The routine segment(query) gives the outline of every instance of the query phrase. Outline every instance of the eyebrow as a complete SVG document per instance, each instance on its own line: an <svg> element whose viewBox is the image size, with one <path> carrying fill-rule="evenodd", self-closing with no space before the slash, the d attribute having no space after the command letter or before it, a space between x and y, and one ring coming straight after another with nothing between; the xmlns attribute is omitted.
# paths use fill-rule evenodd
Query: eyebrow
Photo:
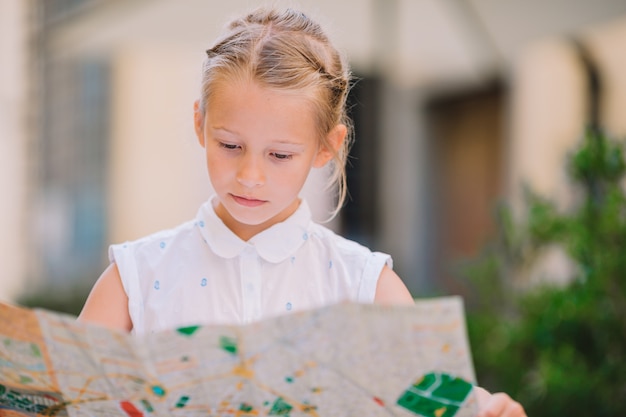
<svg viewBox="0 0 626 417"><path fill-rule="evenodd" d="M239 133L237 132L224 127L218 126L212 126L210 127L214 130L223 131L227 133L235 135L239 135Z"/></svg>
<svg viewBox="0 0 626 417"><path fill-rule="evenodd" d="M292 150L301 150L305 149L306 146L303 144L294 142L286 141L281 141L280 140L272 142L272 145L276 146L280 146L288 148Z"/></svg>

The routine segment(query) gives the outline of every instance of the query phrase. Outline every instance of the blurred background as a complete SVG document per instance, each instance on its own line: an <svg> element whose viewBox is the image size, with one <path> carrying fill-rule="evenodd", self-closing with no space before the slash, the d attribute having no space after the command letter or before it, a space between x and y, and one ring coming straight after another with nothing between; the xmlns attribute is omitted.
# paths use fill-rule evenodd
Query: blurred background
<svg viewBox="0 0 626 417"><path fill-rule="evenodd" d="M524 212L523 184L564 208L571 207L580 196L572 189L564 158L579 143L586 126L595 122L614 137L626 137L626 0L305 0L271 2L300 8L322 23L339 49L348 57L357 80L349 99L357 133L349 175L350 201L330 227L353 239L393 255L395 268L415 297L443 294L469 294L468 284L455 273L458 263L477 257L498 233L494 210L504 200L515 210ZM211 194L202 153L192 129L192 104L198 96L200 68L205 52L228 19L262 3L249 0L105 0L0 0L0 229L1 299L77 313L88 291L107 264L107 246L173 226L194 216L199 205ZM521 280L567 282L574 267L562 248L554 247ZM324 220L333 198L322 191L323 172L313 174L304 194L315 199L314 216Z"/></svg>
<svg viewBox="0 0 626 417"><path fill-rule="evenodd" d="M515 200L523 182L566 203L570 197L562 158L580 136L590 108L589 77L602 78L601 119L604 127L616 135L626 135L626 0L501 1L497 0L305 0L276 3L301 8L322 22L338 47L349 59L357 79L351 101L357 135L350 172L351 200L331 227L378 250L393 254L395 268L415 296L460 290L446 272L450 261L475 255L493 231L493 204L504 198ZM261 3L249 0L228 1L0 0L0 104L1 265L0 298L12 300L45 286L48 297L89 289L107 263L107 246L177 224L192 217L211 192L201 151L192 129L192 103L198 96L200 67L205 51L229 19ZM324 219L332 203L326 195L314 208L317 219ZM322 180L307 188L307 195L316 194Z"/></svg>

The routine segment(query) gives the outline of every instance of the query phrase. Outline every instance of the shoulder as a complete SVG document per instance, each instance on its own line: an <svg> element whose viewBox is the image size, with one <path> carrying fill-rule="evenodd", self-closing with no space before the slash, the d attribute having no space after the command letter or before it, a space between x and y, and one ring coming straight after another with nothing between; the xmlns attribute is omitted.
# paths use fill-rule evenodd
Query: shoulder
<svg viewBox="0 0 626 417"><path fill-rule="evenodd" d="M123 251L132 252L154 249L162 249L166 246L173 240L186 239L192 235L197 234L196 229L197 222L194 220L190 220L175 227L161 230L133 240L129 240L121 243L114 244L109 247L109 259L114 262L116 255Z"/></svg>
<svg viewBox="0 0 626 417"><path fill-rule="evenodd" d="M128 310L128 298L122 285L120 275L116 264L112 263L102 274L92 289L78 318L81 321L88 322L112 328L130 331L132 328L132 324Z"/></svg>
<svg viewBox="0 0 626 417"><path fill-rule="evenodd" d="M138 239L109 246L108 253L109 261L116 266L116 271L120 279L123 288L126 292L132 304L137 303L141 298L141 291L142 283L148 282L156 272L178 260L187 252L192 256L197 257L202 241L200 234L195 230L194 221L188 221L174 228L163 230Z"/></svg>
<svg viewBox="0 0 626 417"><path fill-rule="evenodd" d="M317 225L311 229L312 233L309 246L312 251L312 258L320 260L322 264L327 265L333 280L338 280L346 283L354 292L350 298L354 301L372 303L375 299L378 283L385 270L392 271L393 262L391 256L385 253L374 251L362 244L339 235L324 226Z"/></svg>
<svg viewBox="0 0 626 417"><path fill-rule="evenodd" d="M384 266L393 267L393 262L391 256L385 253L372 250L366 246L360 243L342 236L338 234L326 227L313 222L309 229L310 235L309 244L316 251L319 256L326 255L332 259L345 265L355 274L359 276L362 274L373 275L377 278Z"/></svg>
<svg viewBox="0 0 626 417"><path fill-rule="evenodd" d="M316 239L319 245L329 248L347 255L364 256L370 256L375 253L380 253L373 251L369 248L353 240L347 238L336 233L332 230L322 225L312 222L310 228L310 234L313 238L314 243Z"/></svg>
<svg viewBox="0 0 626 417"><path fill-rule="evenodd" d="M414 301L409 291L399 276L389 267L385 266L381 272L377 283L374 301L377 303L386 304L414 304Z"/></svg>
<svg viewBox="0 0 626 417"><path fill-rule="evenodd" d="M332 250L341 255L342 258L355 265L362 271L363 275L375 288L373 296L373 301L378 303L387 304L413 304L414 300L401 278L392 269L393 262L391 256L385 253L373 251L367 247L359 243L341 236L335 233L329 229L319 224L314 224L315 235L319 237L322 243Z"/></svg>

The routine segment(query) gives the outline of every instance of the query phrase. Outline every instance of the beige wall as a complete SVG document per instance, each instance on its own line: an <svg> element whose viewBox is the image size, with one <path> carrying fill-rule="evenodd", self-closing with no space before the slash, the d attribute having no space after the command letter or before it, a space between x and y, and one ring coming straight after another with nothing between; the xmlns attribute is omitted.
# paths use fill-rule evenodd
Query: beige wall
<svg viewBox="0 0 626 417"><path fill-rule="evenodd" d="M565 169L564 155L576 144L581 135L586 115L586 78L578 56L573 46L560 39L551 39L538 42L529 46L519 58L515 67L512 81L511 126L511 142L508 156L510 171L510 189L516 202L520 203L522 183L529 185L536 191L546 197L552 197L561 201L568 200L571 194L567 187L567 175Z"/></svg>
<svg viewBox="0 0 626 417"><path fill-rule="evenodd" d="M12 300L23 286L24 274L24 264L26 256L24 231L25 227L24 202L27 186L25 172L26 156L25 111L26 29L27 25L26 14L26 2L19 0L2 0L0 4L0 55L3 59L0 68L0 234L0 264L2 268L0 279L0 300Z"/></svg>
<svg viewBox="0 0 626 417"><path fill-rule="evenodd" d="M587 115L588 88L585 72L573 45L562 39L547 39L528 46L515 65L512 82L513 96L511 107L511 143L508 155L511 197L520 216L523 212L523 203L520 185L525 184L541 195L554 201L561 210L566 210L576 203L578 195L567 174L565 157L581 140ZM626 18L587 30L582 38L589 49L600 72L602 85L601 124L614 138L624 140L626 136L626 25ZM530 281L537 281L549 276L556 281L562 281L571 276L573 267L561 249L552 247L542 255L543 259L530 272Z"/></svg>
<svg viewBox="0 0 626 417"><path fill-rule="evenodd" d="M196 139L193 128L193 103L197 96L199 81L200 60L197 51L187 49L180 45L173 46L143 44L129 46L116 52L112 61L112 89L114 96L112 100L112 139L110 151L109 210L110 218L110 242L137 238L148 233L173 226L192 217L200 204L210 194L210 187L204 166L202 150Z"/></svg>
<svg viewBox="0 0 626 417"><path fill-rule="evenodd" d="M511 144L508 157L510 168L510 190L517 191L520 184L527 183L544 196L554 198L566 206L571 203L572 195L565 169L564 156L580 141L587 115L587 81L584 69L573 45L562 39L547 39L530 44L518 58L514 68L512 80L513 98L511 104ZM604 128L615 137L626 138L626 19L622 19L587 30L582 38L589 49L600 72L602 85L601 122ZM514 197L519 201L519 193Z"/></svg>
<svg viewBox="0 0 626 417"><path fill-rule="evenodd" d="M599 67L604 85L602 107L603 107L602 122L608 132L616 136L626 139L626 18L622 18L606 25L589 30L586 37L594 57Z"/></svg>

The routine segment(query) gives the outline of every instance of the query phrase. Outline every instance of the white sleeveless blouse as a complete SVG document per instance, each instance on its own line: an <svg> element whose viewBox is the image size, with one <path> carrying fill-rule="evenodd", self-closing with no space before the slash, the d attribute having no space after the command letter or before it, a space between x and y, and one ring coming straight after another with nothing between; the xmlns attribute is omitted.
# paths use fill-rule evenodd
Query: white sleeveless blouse
<svg viewBox="0 0 626 417"><path fill-rule="evenodd" d="M256 235L247 242L242 240L227 228L214 212L213 199L201 206L195 219L170 230L162 231L131 242L113 245L109 249L109 259L116 263L129 301L129 310L135 333L153 332L169 328L200 324L241 324L292 311L314 308L346 300L369 303L373 301L378 279L384 266L393 266L389 255L371 251L367 248L337 235L328 229L312 221L308 205L303 201L297 211L288 219Z"/></svg>

